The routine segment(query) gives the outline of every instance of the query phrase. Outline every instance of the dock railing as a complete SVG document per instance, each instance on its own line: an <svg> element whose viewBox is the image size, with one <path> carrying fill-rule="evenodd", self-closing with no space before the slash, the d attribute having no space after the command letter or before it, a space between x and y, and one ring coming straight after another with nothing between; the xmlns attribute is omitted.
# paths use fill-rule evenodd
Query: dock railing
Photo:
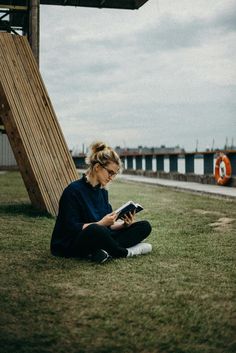
<svg viewBox="0 0 236 353"><path fill-rule="evenodd" d="M197 182L207 184L216 184L214 176L215 162L220 153L226 154L230 161L232 169L232 177L228 185L231 186L236 187L236 150L232 149L225 150L220 150L197 152L166 152L157 153L147 152L137 152L123 151L120 155L124 166L123 173L170 179L175 180ZM76 156L72 156L77 168L80 169L86 168L85 161L85 154L82 153Z"/></svg>

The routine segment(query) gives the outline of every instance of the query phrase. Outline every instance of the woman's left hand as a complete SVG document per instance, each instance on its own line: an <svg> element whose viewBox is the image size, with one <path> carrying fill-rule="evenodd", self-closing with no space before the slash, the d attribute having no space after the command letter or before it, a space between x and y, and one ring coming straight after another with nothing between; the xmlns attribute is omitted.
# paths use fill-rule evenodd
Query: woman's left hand
<svg viewBox="0 0 236 353"><path fill-rule="evenodd" d="M135 221L135 213L133 213L129 212L129 213L125 215L125 216L121 218L124 222L124 226L127 227L134 223Z"/></svg>

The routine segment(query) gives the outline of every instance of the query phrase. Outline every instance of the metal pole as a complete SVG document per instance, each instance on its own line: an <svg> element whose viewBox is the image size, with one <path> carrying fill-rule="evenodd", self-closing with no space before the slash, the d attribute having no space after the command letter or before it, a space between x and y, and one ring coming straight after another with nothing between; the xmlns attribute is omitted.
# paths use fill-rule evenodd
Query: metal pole
<svg viewBox="0 0 236 353"><path fill-rule="evenodd" d="M40 0L29 0L29 24L28 39L32 50L36 60L39 66L39 44L40 36L39 32L40 26L39 27L40 17Z"/></svg>

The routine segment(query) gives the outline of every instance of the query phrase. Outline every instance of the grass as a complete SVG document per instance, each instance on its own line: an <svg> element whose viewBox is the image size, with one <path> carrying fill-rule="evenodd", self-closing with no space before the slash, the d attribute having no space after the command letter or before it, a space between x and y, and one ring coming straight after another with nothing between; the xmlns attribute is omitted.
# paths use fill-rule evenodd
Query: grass
<svg viewBox="0 0 236 353"><path fill-rule="evenodd" d="M149 255L126 259L119 259L103 265L97 265L89 262L73 259L53 258L49 252L49 242L55 220L37 212L31 208L21 177L16 171L0 175L0 249L1 268L0 295L0 353L145 353L236 353L235 326L235 271L236 201L174 191L168 188L117 181L110 186L110 200L115 209L128 199L136 200L145 206L145 210L140 214L139 219L149 219L154 229L149 240L153 245L154 251Z"/></svg>

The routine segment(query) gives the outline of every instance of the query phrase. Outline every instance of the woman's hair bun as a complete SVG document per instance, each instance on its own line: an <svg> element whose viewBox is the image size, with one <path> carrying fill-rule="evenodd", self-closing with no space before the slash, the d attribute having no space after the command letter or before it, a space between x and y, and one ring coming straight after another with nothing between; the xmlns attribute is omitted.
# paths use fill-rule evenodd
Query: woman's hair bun
<svg viewBox="0 0 236 353"><path fill-rule="evenodd" d="M122 164L118 154L109 146L105 143L100 141L96 141L90 145L90 150L87 155L85 161L91 171L94 165L98 163L103 166L106 166L109 162L113 162L117 164L121 170Z"/></svg>
<svg viewBox="0 0 236 353"><path fill-rule="evenodd" d="M108 146L103 142L98 142L100 141L96 142L91 145L91 149L92 153L96 154L95 153L105 150L106 149L107 149Z"/></svg>

